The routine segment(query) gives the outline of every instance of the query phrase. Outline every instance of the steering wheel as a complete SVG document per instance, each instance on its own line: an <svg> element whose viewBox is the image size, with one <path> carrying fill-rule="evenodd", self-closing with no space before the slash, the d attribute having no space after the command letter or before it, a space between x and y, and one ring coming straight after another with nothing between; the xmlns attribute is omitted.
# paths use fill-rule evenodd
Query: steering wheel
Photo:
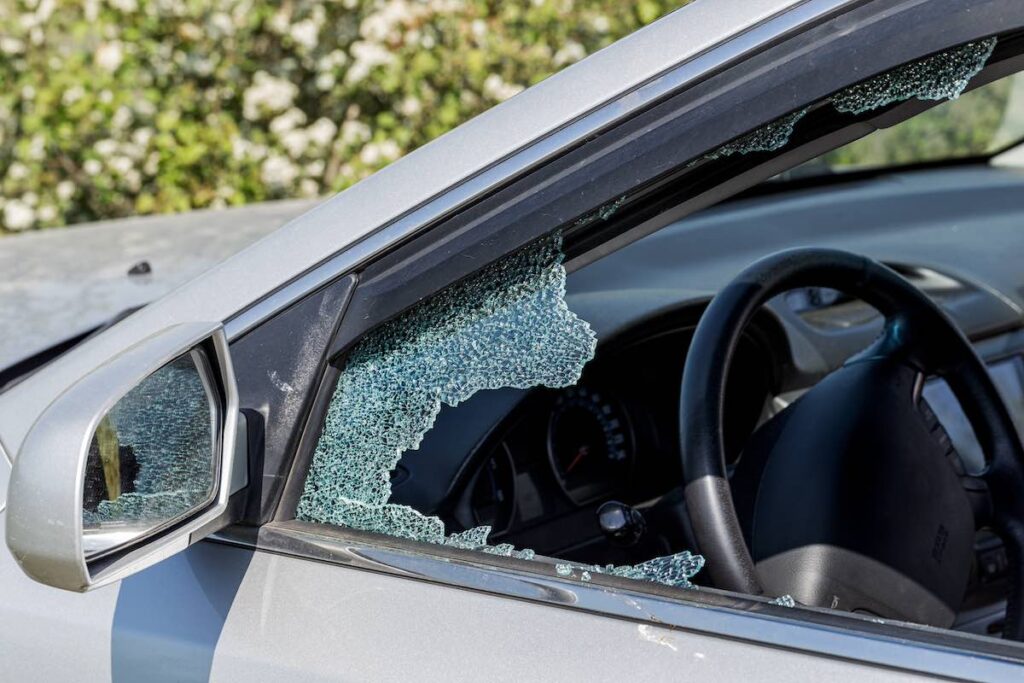
<svg viewBox="0 0 1024 683"><path fill-rule="evenodd" d="M754 263L717 294L703 314L688 350L681 389L680 434L686 501L696 539L715 587L750 594L791 595L801 603L949 627L966 592L977 528L993 528L1004 540L1012 584L1003 637L1024 640L1024 452L1009 414L984 365L963 333L929 298L894 271L866 257L838 250L807 248L780 252ZM836 289L870 303L884 318L883 330L877 340L759 428L749 439L730 482L725 461L723 425L726 383L731 361L746 325L764 302L785 291L809 285ZM948 438L921 394L925 376L944 377L962 407L985 454L986 466L981 473L966 473Z"/></svg>

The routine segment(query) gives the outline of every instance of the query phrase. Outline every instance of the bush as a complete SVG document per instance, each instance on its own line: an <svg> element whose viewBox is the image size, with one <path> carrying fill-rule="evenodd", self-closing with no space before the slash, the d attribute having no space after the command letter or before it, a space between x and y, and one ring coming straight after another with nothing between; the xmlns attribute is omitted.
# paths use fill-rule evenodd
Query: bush
<svg viewBox="0 0 1024 683"><path fill-rule="evenodd" d="M276 198L319 195L343 189L418 146L550 74L650 22L687 0L539 0L516 2L490 0L6 0L0 10L0 233L120 216L233 205Z"/></svg>

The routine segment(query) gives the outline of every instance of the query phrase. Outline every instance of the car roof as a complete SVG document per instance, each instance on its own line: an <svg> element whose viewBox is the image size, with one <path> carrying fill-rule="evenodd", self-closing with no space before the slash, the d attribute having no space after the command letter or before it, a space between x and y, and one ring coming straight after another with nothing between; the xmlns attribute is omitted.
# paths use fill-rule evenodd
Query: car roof
<svg viewBox="0 0 1024 683"><path fill-rule="evenodd" d="M413 228L440 217L579 140L682 84L667 77L673 69L734 38L744 44L736 50L748 50L819 15L826 14L855 0L697 0L496 106L337 195L114 326L88 340L0 395L0 443L13 459L35 418L66 388L122 350L173 324L204 321L225 321L252 303L316 267L322 261L399 219L406 220L404 232L388 239L397 240ZM765 35L750 38L749 29L778 16L781 24ZM710 61L681 75L683 82L697 78L718 65Z"/></svg>
<svg viewBox="0 0 1024 683"><path fill-rule="evenodd" d="M4 238L0 252L0 271L5 274L0 286L0 329L17 332L0 336L0 370L96 328L124 312L152 302L313 207L318 200L293 200L263 203L234 209L198 211L175 215L163 215L96 222L65 229L40 231Z"/></svg>

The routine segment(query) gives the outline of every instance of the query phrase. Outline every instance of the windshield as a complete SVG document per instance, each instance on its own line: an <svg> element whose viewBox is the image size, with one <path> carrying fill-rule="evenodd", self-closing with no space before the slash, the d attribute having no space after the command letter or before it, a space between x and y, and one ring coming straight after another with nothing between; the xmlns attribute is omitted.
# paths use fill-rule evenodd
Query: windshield
<svg viewBox="0 0 1024 683"><path fill-rule="evenodd" d="M869 171L921 164L950 162L987 158L1024 142L1024 73L1018 73L992 82L891 127L878 130L858 140L820 156L777 176L774 180L779 181L857 171Z"/></svg>

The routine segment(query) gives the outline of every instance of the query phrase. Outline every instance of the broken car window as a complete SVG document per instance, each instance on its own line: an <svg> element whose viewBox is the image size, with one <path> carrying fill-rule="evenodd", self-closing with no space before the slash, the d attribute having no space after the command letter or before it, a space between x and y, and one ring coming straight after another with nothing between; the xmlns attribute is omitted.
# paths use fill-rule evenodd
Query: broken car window
<svg viewBox="0 0 1024 683"><path fill-rule="evenodd" d="M502 388L563 387L575 384L596 349L596 336L588 323L569 310L565 298L565 273L560 235L543 239L442 292L368 334L351 351L340 374L295 514L299 520L342 526L417 541L533 560L533 550L489 544L490 526L446 530L443 519L391 501L390 475L405 452L412 456L444 405L456 406L481 390ZM956 98L984 65L996 44L993 38L945 52L864 81L833 96L828 102L840 111L862 112L914 97L922 99ZM685 551L633 565L603 565L560 562L554 565L556 575L587 582L599 573L686 588L703 565L703 557ZM801 109L708 153L704 159L784 148L807 109ZM580 218L576 227L610 217L626 200L624 196ZM776 604L792 606L792 599L784 595Z"/></svg>

